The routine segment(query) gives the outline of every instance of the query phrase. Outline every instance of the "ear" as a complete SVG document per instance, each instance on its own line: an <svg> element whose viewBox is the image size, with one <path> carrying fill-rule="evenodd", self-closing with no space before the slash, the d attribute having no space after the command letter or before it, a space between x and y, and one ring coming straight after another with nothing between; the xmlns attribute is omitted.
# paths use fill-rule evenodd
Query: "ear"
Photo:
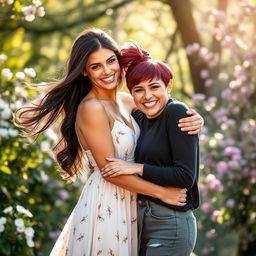
<svg viewBox="0 0 256 256"><path fill-rule="evenodd" d="M82 72L81 72L83 76L87 76L88 75L85 69L84 68Z"/></svg>
<svg viewBox="0 0 256 256"><path fill-rule="evenodd" d="M171 92L172 88L172 79L170 79L167 85L167 88L168 92Z"/></svg>

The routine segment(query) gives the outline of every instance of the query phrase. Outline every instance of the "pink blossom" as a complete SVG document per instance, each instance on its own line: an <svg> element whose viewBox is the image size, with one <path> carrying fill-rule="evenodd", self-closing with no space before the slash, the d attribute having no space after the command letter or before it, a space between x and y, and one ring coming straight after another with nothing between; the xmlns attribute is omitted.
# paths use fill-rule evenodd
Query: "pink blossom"
<svg viewBox="0 0 256 256"><path fill-rule="evenodd" d="M241 87L242 85L242 81L240 80L234 80L230 82L229 85L230 89L236 89Z"/></svg>
<svg viewBox="0 0 256 256"><path fill-rule="evenodd" d="M226 206L230 208L234 208L235 204L235 200L233 199L228 199L226 203Z"/></svg>
<svg viewBox="0 0 256 256"><path fill-rule="evenodd" d="M205 69L203 69L202 71L201 69L200 76L202 79L205 79L209 77L209 71Z"/></svg>
<svg viewBox="0 0 256 256"><path fill-rule="evenodd" d="M223 161L221 161L217 163L216 168L217 171L221 178L226 174L228 167L227 163Z"/></svg>
<svg viewBox="0 0 256 256"><path fill-rule="evenodd" d="M222 81L227 81L228 78L228 74L223 72L221 72L220 74L219 72L218 79Z"/></svg>
<svg viewBox="0 0 256 256"><path fill-rule="evenodd" d="M237 169L239 166L238 162L233 160L232 160L228 162L228 166L233 169Z"/></svg>
<svg viewBox="0 0 256 256"><path fill-rule="evenodd" d="M228 100L232 98L232 91L228 88L226 89L223 91L222 90L221 96L223 99Z"/></svg>
<svg viewBox="0 0 256 256"><path fill-rule="evenodd" d="M232 139L225 139L227 140L223 140L222 145L224 147L233 146L235 143L236 142Z"/></svg>
<svg viewBox="0 0 256 256"><path fill-rule="evenodd" d="M201 191L201 192L206 190L207 188L205 184L200 183L198 186L200 191Z"/></svg>
<svg viewBox="0 0 256 256"><path fill-rule="evenodd" d="M199 134L200 141L202 142L206 142L210 139L209 138L207 135L203 134Z"/></svg>
<svg viewBox="0 0 256 256"><path fill-rule="evenodd" d="M212 207L209 203L206 202L202 204L201 207L202 211L206 213L208 213L212 212L213 208Z"/></svg>
<svg viewBox="0 0 256 256"><path fill-rule="evenodd" d="M216 237L216 230L215 229L211 229L211 230L206 232L206 238L211 239L215 237Z"/></svg>
<svg viewBox="0 0 256 256"><path fill-rule="evenodd" d="M213 113L213 116L217 119L222 119L222 118L227 116L229 114L229 110L226 108L221 108L219 109Z"/></svg>
<svg viewBox="0 0 256 256"><path fill-rule="evenodd" d="M205 82L205 86L208 87L209 87L213 84L213 80L211 79L207 79Z"/></svg>
<svg viewBox="0 0 256 256"><path fill-rule="evenodd" d="M239 155L241 154L241 149L233 146L234 147L230 146L226 148L225 147L224 154L224 155L228 156Z"/></svg>
<svg viewBox="0 0 256 256"><path fill-rule="evenodd" d="M70 196L69 195L65 190L61 190L59 193L60 197L65 200L66 199Z"/></svg>
<svg viewBox="0 0 256 256"><path fill-rule="evenodd" d="M256 178L256 170L252 170L251 172L251 176L252 178Z"/></svg>
<svg viewBox="0 0 256 256"><path fill-rule="evenodd" d="M194 105L199 105L204 99L205 101L205 97L207 97L203 94L201 94L197 93L199 94L194 94L192 97L192 101Z"/></svg>
<svg viewBox="0 0 256 256"><path fill-rule="evenodd" d="M208 54L208 49L204 47L201 47L199 50L199 56L203 58Z"/></svg>
<svg viewBox="0 0 256 256"><path fill-rule="evenodd" d="M49 232L49 236L48 234L49 238L51 238L53 240L57 240L57 239L59 236L61 232L62 231L56 230L58 231L53 231Z"/></svg>
<svg viewBox="0 0 256 256"><path fill-rule="evenodd" d="M249 177L250 175L250 169L246 167L246 169L245 167L242 171L242 176L245 177Z"/></svg>

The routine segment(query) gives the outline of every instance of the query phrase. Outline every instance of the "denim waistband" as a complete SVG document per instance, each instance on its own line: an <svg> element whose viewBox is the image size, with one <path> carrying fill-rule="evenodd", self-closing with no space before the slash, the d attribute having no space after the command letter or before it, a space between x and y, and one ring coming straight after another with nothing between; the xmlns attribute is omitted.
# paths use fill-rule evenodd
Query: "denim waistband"
<svg viewBox="0 0 256 256"><path fill-rule="evenodd" d="M155 208L161 209L164 212L166 212L171 215L182 217L188 217L192 214L192 210L188 210L184 212L185 211L179 211L171 209L160 204L158 204L150 200L144 199L139 199L138 202L138 211L140 207L141 208L145 208L147 212Z"/></svg>

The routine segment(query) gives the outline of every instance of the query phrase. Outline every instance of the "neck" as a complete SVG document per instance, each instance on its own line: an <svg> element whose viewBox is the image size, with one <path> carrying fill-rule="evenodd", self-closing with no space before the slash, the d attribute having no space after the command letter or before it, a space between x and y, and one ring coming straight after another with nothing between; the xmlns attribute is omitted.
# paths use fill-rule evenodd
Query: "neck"
<svg viewBox="0 0 256 256"><path fill-rule="evenodd" d="M105 100L112 101L116 103L117 101L117 91L116 89L112 90L106 90L98 88L94 88L96 87L92 88L92 90L91 90L96 97L97 99L101 100Z"/></svg>

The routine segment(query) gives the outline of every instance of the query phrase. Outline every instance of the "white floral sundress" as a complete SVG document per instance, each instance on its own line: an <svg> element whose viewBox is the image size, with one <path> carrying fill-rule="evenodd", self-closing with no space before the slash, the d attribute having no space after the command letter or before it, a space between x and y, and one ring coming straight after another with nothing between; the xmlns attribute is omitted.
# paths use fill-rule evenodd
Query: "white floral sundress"
<svg viewBox="0 0 256 256"><path fill-rule="evenodd" d="M137 256L137 218L136 193L131 192L104 180L90 151L84 151L87 156L89 164L93 166L95 171L90 176L84 187L78 202L66 223L49 256ZM117 158L129 161L134 161L134 153L139 133L139 128L136 122L132 118L132 122L135 132L123 122L115 120L114 125L111 131Z"/></svg>

